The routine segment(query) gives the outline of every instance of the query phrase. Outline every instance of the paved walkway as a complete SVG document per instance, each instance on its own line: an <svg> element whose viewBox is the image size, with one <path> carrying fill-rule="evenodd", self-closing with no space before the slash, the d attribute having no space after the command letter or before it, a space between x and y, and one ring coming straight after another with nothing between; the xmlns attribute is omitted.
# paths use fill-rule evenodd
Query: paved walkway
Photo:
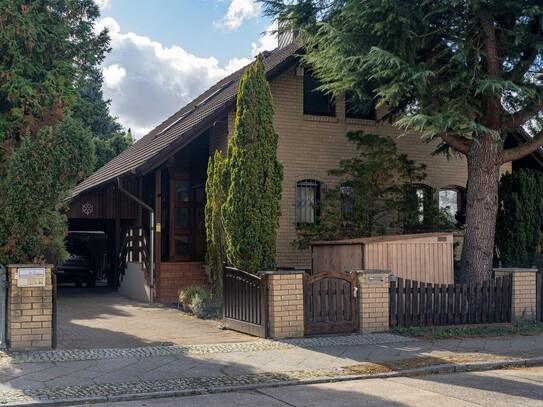
<svg viewBox="0 0 543 407"><path fill-rule="evenodd" d="M86 350L65 350L45 352L0 354L0 402L11 405L22 405L116 401L130 399L229 391L233 389L247 389L290 384L313 383L370 377L389 377L409 374L477 369L501 366L521 366L543 363L543 335L492 339L472 339L429 342L420 341L389 334L352 335L272 341L268 340L241 343Z"/></svg>
<svg viewBox="0 0 543 407"><path fill-rule="evenodd" d="M249 341L255 341L254 337L226 330L219 330L217 321L203 321L178 311L172 303L170 307L158 306L151 307L147 304L129 299L105 287L98 287L94 289L77 288L66 286L58 289L58 328L57 349L123 348L151 346L158 346L168 342L178 345L201 343L225 343Z"/></svg>

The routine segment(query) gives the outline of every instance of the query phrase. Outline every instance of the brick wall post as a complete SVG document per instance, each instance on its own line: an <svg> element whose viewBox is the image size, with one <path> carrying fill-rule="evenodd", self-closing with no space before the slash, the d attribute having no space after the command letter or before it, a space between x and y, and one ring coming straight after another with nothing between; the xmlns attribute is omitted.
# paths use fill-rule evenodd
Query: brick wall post
<svg viewBox="0 0 543 407"><path fill-rule="evenodd" d="M536 288L536 277L537 269L509 268L494 269L495 277L499 277L511 274L512 276L511 323L518 323L524 321L536 320L537 295Z"/></svg>
<svg viewBox="0 0 543 407"><path fill-rule="evenodd" d="M29 265L8 265L7 323L7 342L12 350L25 350L52 349L53 331L52 275L52 266L48 265L43 266ZM34 278L29 270L33 269L44 269L45 273L44 278L39 277L39 272ZM38 285L43 282L43 286Z"/></svg>
<svg viewBox="0 0 543 407"><path fill-rule="evenodd" d="M304 301L303 284L304 272L298 271L275 271L266 273L268 280L268 310L269 336L272 338L303 337L304 333Z"/></svg>
<svg viewBox="0 0 543 407"><path fill-rule="evenodd" d="M359 332L364 333L381 332L389 330L389 303L390 271L386 270L359 270L358 275L359 303Z"/></svg>

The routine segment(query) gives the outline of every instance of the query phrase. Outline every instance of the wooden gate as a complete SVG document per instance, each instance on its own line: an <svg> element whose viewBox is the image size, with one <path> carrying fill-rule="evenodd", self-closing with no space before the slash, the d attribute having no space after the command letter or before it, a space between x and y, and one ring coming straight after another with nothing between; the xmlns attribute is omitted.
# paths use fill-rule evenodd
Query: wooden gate
<svg viewBox="0 0 543 407"><path fill-rule="evenodd" d="M355 331L358 327L357 286L357 273L335 272L322 272L311 276L305 275L304 300L304 307L305 311L304 322L305 335L325 333L343 333Z"/></svg>
<svg viewBox="0 0 543 407"><path fill-rule="evenodd" d="M226 328L261 337L267 337L267 275L258 276L230 267L225 267L224 271L223 288L223 297L224 303L223 314L224 324Z"/></svg>

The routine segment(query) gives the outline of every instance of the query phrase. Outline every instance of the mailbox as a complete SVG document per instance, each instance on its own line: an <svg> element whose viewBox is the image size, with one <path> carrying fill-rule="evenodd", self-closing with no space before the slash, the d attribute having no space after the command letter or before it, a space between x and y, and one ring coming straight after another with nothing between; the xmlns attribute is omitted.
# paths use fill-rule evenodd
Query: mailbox
<svg viewBox="0 0 543 407"><path fill-rule="evenodd" d="M18 268L16 273L17 287L41 287L45 286L45 282L46 278L45 268Z"/></svg>

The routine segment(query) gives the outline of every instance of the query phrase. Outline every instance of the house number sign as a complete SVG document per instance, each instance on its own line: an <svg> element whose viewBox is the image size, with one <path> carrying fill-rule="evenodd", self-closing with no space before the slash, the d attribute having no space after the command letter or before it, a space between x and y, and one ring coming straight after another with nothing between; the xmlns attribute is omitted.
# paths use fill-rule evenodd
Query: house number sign
<svg viewBox="0 0 543 407"><path fill-rule="evenodd" d="M45 286L45 268L18 268L16 273L17 287L41 287Z"/></svg>

